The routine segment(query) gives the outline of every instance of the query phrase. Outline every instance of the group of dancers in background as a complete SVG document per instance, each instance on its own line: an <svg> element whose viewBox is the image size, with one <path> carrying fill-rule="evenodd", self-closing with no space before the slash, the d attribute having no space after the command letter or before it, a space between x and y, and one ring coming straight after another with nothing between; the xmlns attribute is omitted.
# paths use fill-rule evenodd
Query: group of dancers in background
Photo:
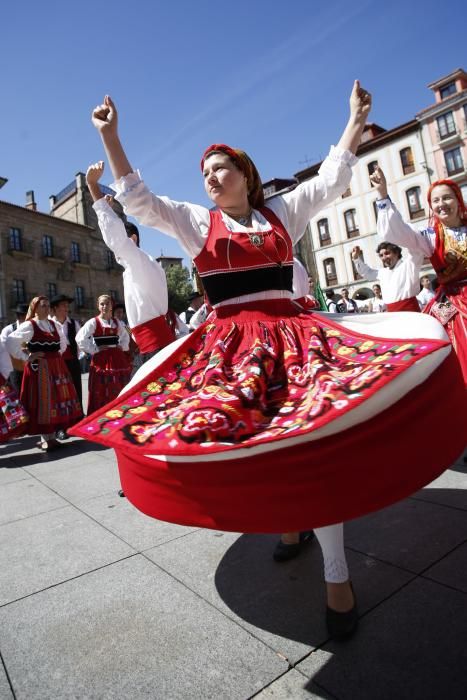
<svg viewBox="0 0 467 700"><path fill-rule="evenodd" d="M389 313L330 313L316 308L323 305L310 298L308 274L294 264L293 251L309 220L348 188L372 97L355 81L350 98L350 117L339 141L322 164L316 177L265 203L259 172L245 151L214 143L202 154L201 172L213 209L154 195L130 164L119 139L116 107L108 95L93 112L92 121L100 134L114 179L113 188L127 215L176 239L196 266L205 292L205 303L189 311L199 315L190 334L182 336L167 320L167 291L164 273L154 260L140 249L138 231L128 231L98 187L103 161L88 168L87 179L104 239L124 268L124 296L130 330L145 361L132 378L127 355L129 337L121 323L113 318L110 298L99 296L99 314L74 333L77 347L92 355L89 384L90 400L87 417L78 422L82 408L66 365L70 336L66 340L62 322L49 313L49 300L38 296L31 302L26 320L5 338L6 353L25 363L19 401L29 416L22 428L49 443L58 427L115 449L125 496L138 508L151 517L183 524L242 532L283 532L274 556L278 562L295 556L312 531L322 548L327 599L326 619L331 636L342 639L354 633L359 616L344 551L343 522L389 505L429 483L453 462L465 444L465 383L467 379L466 305L467 257L467 211L458 186L449 180L434 182L427 193L431 214L430 227L420 232L405 223L388 195L384 173L378 168L372 177L377 193L380 270L368 269L357 246L351 254L363 277L377 281ZM439 284L421 314L416 298L423 258L430 257ZM17 428L8 429L8 410L1 419L10 438ZM447 431L450 438L433 441L429 437Z"/></svg>

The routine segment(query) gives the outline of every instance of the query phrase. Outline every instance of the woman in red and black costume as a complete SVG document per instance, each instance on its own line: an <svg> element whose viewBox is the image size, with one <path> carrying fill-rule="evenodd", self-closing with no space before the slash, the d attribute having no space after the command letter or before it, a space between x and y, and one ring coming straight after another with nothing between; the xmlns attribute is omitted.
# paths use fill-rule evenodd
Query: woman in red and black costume
<svg viewBox="0 0 467 700"><path fill-rule="evenodd" d="M113 317L112 312L113 305L111 297L106 294L98 296L97 305L99 312L98 316L90 319L81 327L76 336L76 340L78 347L81 351L91 355L91 360L88 384L88 414L92 413L114 399L128 383L130 378L132 369L131 362L127 355L130 339L129 333L122 322Z"/></svg>
<svg viewBox="0 0 467 700"><path fill-rule="evenodd" d="M398 210L388 196L387 184L382 170L378 169L371 177L380 197L377 201L378 215L378 234L386 240L430 258L439 283L434 299L424 308L423 312L437 318L443 325L455 350L461 366L465 383L467 386L467 209L459 186L450 179L439 180L432 183L427 194L427 199L430 209L430 220L427 229L418 230L404 222Z"/></svg>
<svg viewBox="0 0 467 700"><path fill-rule="evenodd" d="M67 342L62 330L49 317L50 307L48 297L38 296L31 301L25 321L6 338L8 352L15 357L26 361L20 393L20 400L29 415L29 421L27 425L27 432L32 435L41 434L41 439L37 446L46 452L56 448L60 445L55 437L57 430L65 431L82 416L81 406L70 374L62 356L66 349Z"/></svg>
<svg viewBox="0 0 467 700"><path fill-rule="evenodd" d="M355 82L350 101L350 119L338 144L322 164L318 176L264 205L261 182L254 164L244 152L218 143L205 150L201 164L206 192L216 206L214 210L152 194L131 167L118 138L116 108L109 97L93 112L93 122L100 132L114 176L118 201L141 222L176 238L194 261L214 310L206 322L187 336L168 346L142 367L119 398L81 423L73 432L116 449L123 489L131 502L148 515L177 523L242 532L314 531L323 551L327 598L327 623L332 635L342 637L354 631L358 618L344 552L342 521L388 505L428 483L452 463L462 447L454 429L454 441L441 450L426 441L432 423L448 409L456 422L462 409L457 362L453 364L450 346L438 322L426 316L415 327L411 317L385 336L384 314L365 323L354 316L321 314L304 310L292 300L293 245L301 238L311 217L347 189L372 98ZM428 401L435 406L428 416L420 409ZM451 391L440 400L438 393L448 385Z"/></svg>

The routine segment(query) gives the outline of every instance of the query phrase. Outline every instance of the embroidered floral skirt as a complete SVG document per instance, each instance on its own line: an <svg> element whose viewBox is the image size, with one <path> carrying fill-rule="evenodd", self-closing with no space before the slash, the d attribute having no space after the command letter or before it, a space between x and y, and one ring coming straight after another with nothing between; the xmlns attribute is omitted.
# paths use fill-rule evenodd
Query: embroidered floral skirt
<svg viewBox="0 0 467 700"><path fill-rule="evenodd" d="M22 405L16 392L7 380L0 373L0 443L5 442L24 433L26 431L29 418L24 406Z"/></svg>
<svg viewBox="0 0 467 700"><path fill-rule="evenodd" d="M23 376L20 399L29 415L29 421L27 431L31 435L52 433L60 429L65 429L74 424L82 415L82 411L71 376L62 357L58 354L50 353L43 358L39 358L32 363L26 363Z"/></svg>
<svg viewBox="0 0 467 700"><path fill-rule="evenodd" d="M129 381L132 369L131 359L120 347L112 347L101 350L92 356L88 382L88 414L91 414L116 398Z"/></svg>
<svg viewBox="0 0 467 700"><path fill-rule="evenodd" d="M439 475L462 450L461 424L465 398L459 368L439 323L427 316L408 314L368 314L366 319L303 311L287 299L222 307L193 333L167 347L138 371L129 387L118 398L74 427L72 433L116 448L123 490L131 502L148 515L173 522L245 532L272 532L320 526L355 517L403 498ZM432 438L447 413L453 417L452 441L448 446ZM425 332L415 340L403 335L421 329ZM393 338L376 335L391 325ZM405 332L394 338L398 322Z"/></svg>
<svg viewBox="0 0 467 700"><path fill-rule="evenodd" d="M464 280L457 283L453 283L448 286L446 295L443 294L443 288L440 288L437 296L432 302L427 305L425 311L439 320L443 325L447 333L455 351L462 369L465 384L467 385L467 282Z"/></svg>

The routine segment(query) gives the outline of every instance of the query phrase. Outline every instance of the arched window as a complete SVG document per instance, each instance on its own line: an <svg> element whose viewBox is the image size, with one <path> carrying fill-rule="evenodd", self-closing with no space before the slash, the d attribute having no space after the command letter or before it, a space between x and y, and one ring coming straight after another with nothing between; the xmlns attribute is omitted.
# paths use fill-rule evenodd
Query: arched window
<svg viewBox="0 0 467 700"><path fill-rule="evenodd" d="M363 278L362 277L358 272L354 261L351 254L350 253L350 258L353 277L354 281L358 280ZM360 259L364 262L364 255L362 250Z"/></svg>
<svg viewBox="0 0 467 700"><path fill-rule="evenodd" d="M376 160L369 162L367 166L369 176L371 176L378 165L378 161ZM370 184L372 188L373 186L373 185L370 179Z"/></svg>
<svg viewBox="0 0 467 700"><path fill-rule="evenodd" d="M352 238L359 235L359 231L356 216L356 209L350 209L344 212L344 217L347 234L347 238Z"/></svg>
<svg viewBox="0 0 467 700"><path fill-rule="evenodd" d="M331 286L337 284L337 276L334 258L328 258L323 261L323 263L326 282L326 286Z"/></svg>
<svg viewBox="0 0 467 700"><path fill-rule="evenodd" d="M327 218L323 218L317 222L319 237L320 245L323 246L329 245L331 243L331 239L328 220Z"/></svg>
<svg viewBox="0 0 467 700"><path fill-rule="evenodd" d="M407 147L400 150L400 158L403 171L404 174L408 174L414 172L415 168L413 154L411 147Z"/></svg>
<svg viewBox="0 0 467 700"><path fill-rule="evenodd" d="M406 192L406 195L410 219L416 219L424 217L425 213L424 209L422 205L421 196L421 190L419 186L408 189Z"/></svg>

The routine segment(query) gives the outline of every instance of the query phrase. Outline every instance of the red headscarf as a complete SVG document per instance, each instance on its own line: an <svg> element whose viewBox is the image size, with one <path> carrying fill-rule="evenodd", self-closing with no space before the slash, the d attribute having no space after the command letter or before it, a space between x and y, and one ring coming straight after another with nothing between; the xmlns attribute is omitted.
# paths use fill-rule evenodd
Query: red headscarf
<svg viewBox="0 0 467 700"><path fill-rule="evenodd" d="M427 193L427 199L430 209L430 224L437 233L441 223L438 218L433 212L431 202L432 192L435 187L442 185L448 186L453 192L457 200L459 207L459 216L462 222L467 222L467 208L464 202L461 190L457 184L451 180L447 179L439 180L432 183Z"/></svg>
<svg viewBox="0 0 467 700"><path fill-rule="evenodd" d="M264 194L261 179L257 169L250 157L243 151L239 149L234 149L225 144L213 144L204 151L201 161L201 170L203 170L206 157L216 152L224 153L229 156L234 163L247 178L248 200L251 206L255 209L261 209L264 205Z"/></svg>

